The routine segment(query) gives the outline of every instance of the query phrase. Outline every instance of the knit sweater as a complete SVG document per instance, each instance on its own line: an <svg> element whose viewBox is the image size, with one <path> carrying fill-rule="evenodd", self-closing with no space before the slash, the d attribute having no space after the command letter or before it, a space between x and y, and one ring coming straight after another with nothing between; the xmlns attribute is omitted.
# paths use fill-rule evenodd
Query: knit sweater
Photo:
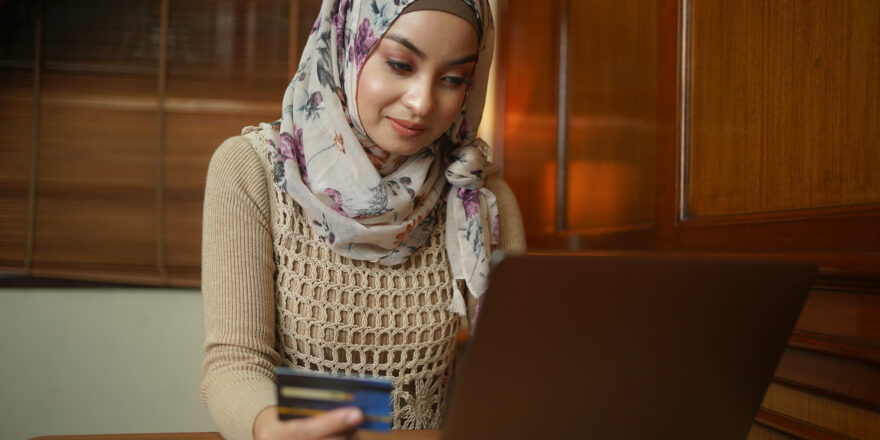
<svg viewBox="0 0 880 440"><path fill-rule="evenodd" d="M258 129L246 128L244 135L228 139L215 151L209 166L204 203L202 281L206 338L201 395L222 435L228 440L251 439L253 422L260 410L275 404L274 369L278 364L316 371L387 376L393 380L393 421L395 429L424 429L441 427L456 352L455 345L461 319L446 310L452 299L452 278L445 252L445 215L440 215L430 239L408 261L393 267L345 258L330 250L313 230L297 204L275 184L265 139ZM500 178L490 176L485 185L496 194L501 222L501 252L509 255L526 252L520 213L511 190Z"/></svg>

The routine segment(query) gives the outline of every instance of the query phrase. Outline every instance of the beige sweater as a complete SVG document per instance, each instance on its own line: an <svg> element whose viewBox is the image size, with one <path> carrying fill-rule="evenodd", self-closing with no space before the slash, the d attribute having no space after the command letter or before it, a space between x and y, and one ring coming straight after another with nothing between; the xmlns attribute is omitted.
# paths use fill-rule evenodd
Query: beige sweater
<svg viewBox="0 0 880 440"><path fill-rule="evenodd" d="M390 267L341 257L325 246L294 202L275 185L265 142L259 130L248 128L245 135L228 139L216 150L209 167L204 204L202 281L206 335L202 395L222 435L228 440L251 439L253 421L261 409L275 404L274 367L284 365L319 371L389 376L393 381L394 426L398 429L439 428L452 372L460 318L446 311L452 295L451 278L444 246L445 226L442 214L430 240L404 264ZM522 224L516 201L508 186L498 178L490 178L485 185L496 194L501 220L501 250L507 255L526 252Z"/></svg>

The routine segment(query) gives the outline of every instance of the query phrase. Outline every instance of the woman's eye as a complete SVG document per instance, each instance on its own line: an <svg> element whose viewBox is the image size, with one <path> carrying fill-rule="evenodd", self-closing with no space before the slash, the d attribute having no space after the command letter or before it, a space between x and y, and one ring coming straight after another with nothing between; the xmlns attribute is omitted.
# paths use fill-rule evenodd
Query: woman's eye
<svg viewBox="0 0 880 440"><path fill-rule="evenodd" d="M445 76L444 78L443 76L443 81L452 86L456 86L456 87L470 82L463 77L453 76Z"/></svg>
<svg viewBox="0 0 880 440"><path fill-rule="evenodd" d="M387 60L386 63L391 69L397 72L411 72L412 68L409 64L397 61L391 60Z"/></svg>

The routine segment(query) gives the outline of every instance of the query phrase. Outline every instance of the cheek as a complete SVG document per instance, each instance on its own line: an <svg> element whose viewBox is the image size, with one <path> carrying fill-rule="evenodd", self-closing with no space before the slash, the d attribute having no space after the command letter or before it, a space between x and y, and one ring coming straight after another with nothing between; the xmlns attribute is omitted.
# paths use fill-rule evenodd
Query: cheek
<svg viewBox="0 0 880 440"><path fill-rule="evenodd" d="M359 114L364 118L373 119L377 116L372 113L381 106L383 97L387 97L390 93L388 89L387 81L383 80L381 75L378 75L371 66L365 65L358 80L357 102Z"/></svg>
<svg viewBox="0 0 880 440"><path fill-rule="evenodd" d="M438 116L442 119L443 124L447 127L452 124L459 114L466 95L466 92L463 87L461 91L449 91L449 93L443 96L439 108Z"/></svg>

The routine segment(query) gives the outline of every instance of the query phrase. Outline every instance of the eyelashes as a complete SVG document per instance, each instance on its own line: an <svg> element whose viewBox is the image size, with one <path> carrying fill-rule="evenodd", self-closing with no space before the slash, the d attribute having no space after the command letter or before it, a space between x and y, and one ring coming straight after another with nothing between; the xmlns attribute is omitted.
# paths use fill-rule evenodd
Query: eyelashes
<svg viewBox="0 0 880 440"><path fill-rule="evenodd" d="M394 71L400 73L407 73L412 71L412 66L406 63L393 60L389 59L390 60L386 60L386 64Z"/></svg>
<svg viewBox="0 0 880 440"><path fill-rule="evenodd" d="M413 67L409 63L393 60L395 59L387 59L385 62L392 72L401 75L409 74L413 72ZM445 83L453 87L458 87L464 85L470 86L473 82L473 81L461 76L455 75L445 75L440 79Z"/></svg>

